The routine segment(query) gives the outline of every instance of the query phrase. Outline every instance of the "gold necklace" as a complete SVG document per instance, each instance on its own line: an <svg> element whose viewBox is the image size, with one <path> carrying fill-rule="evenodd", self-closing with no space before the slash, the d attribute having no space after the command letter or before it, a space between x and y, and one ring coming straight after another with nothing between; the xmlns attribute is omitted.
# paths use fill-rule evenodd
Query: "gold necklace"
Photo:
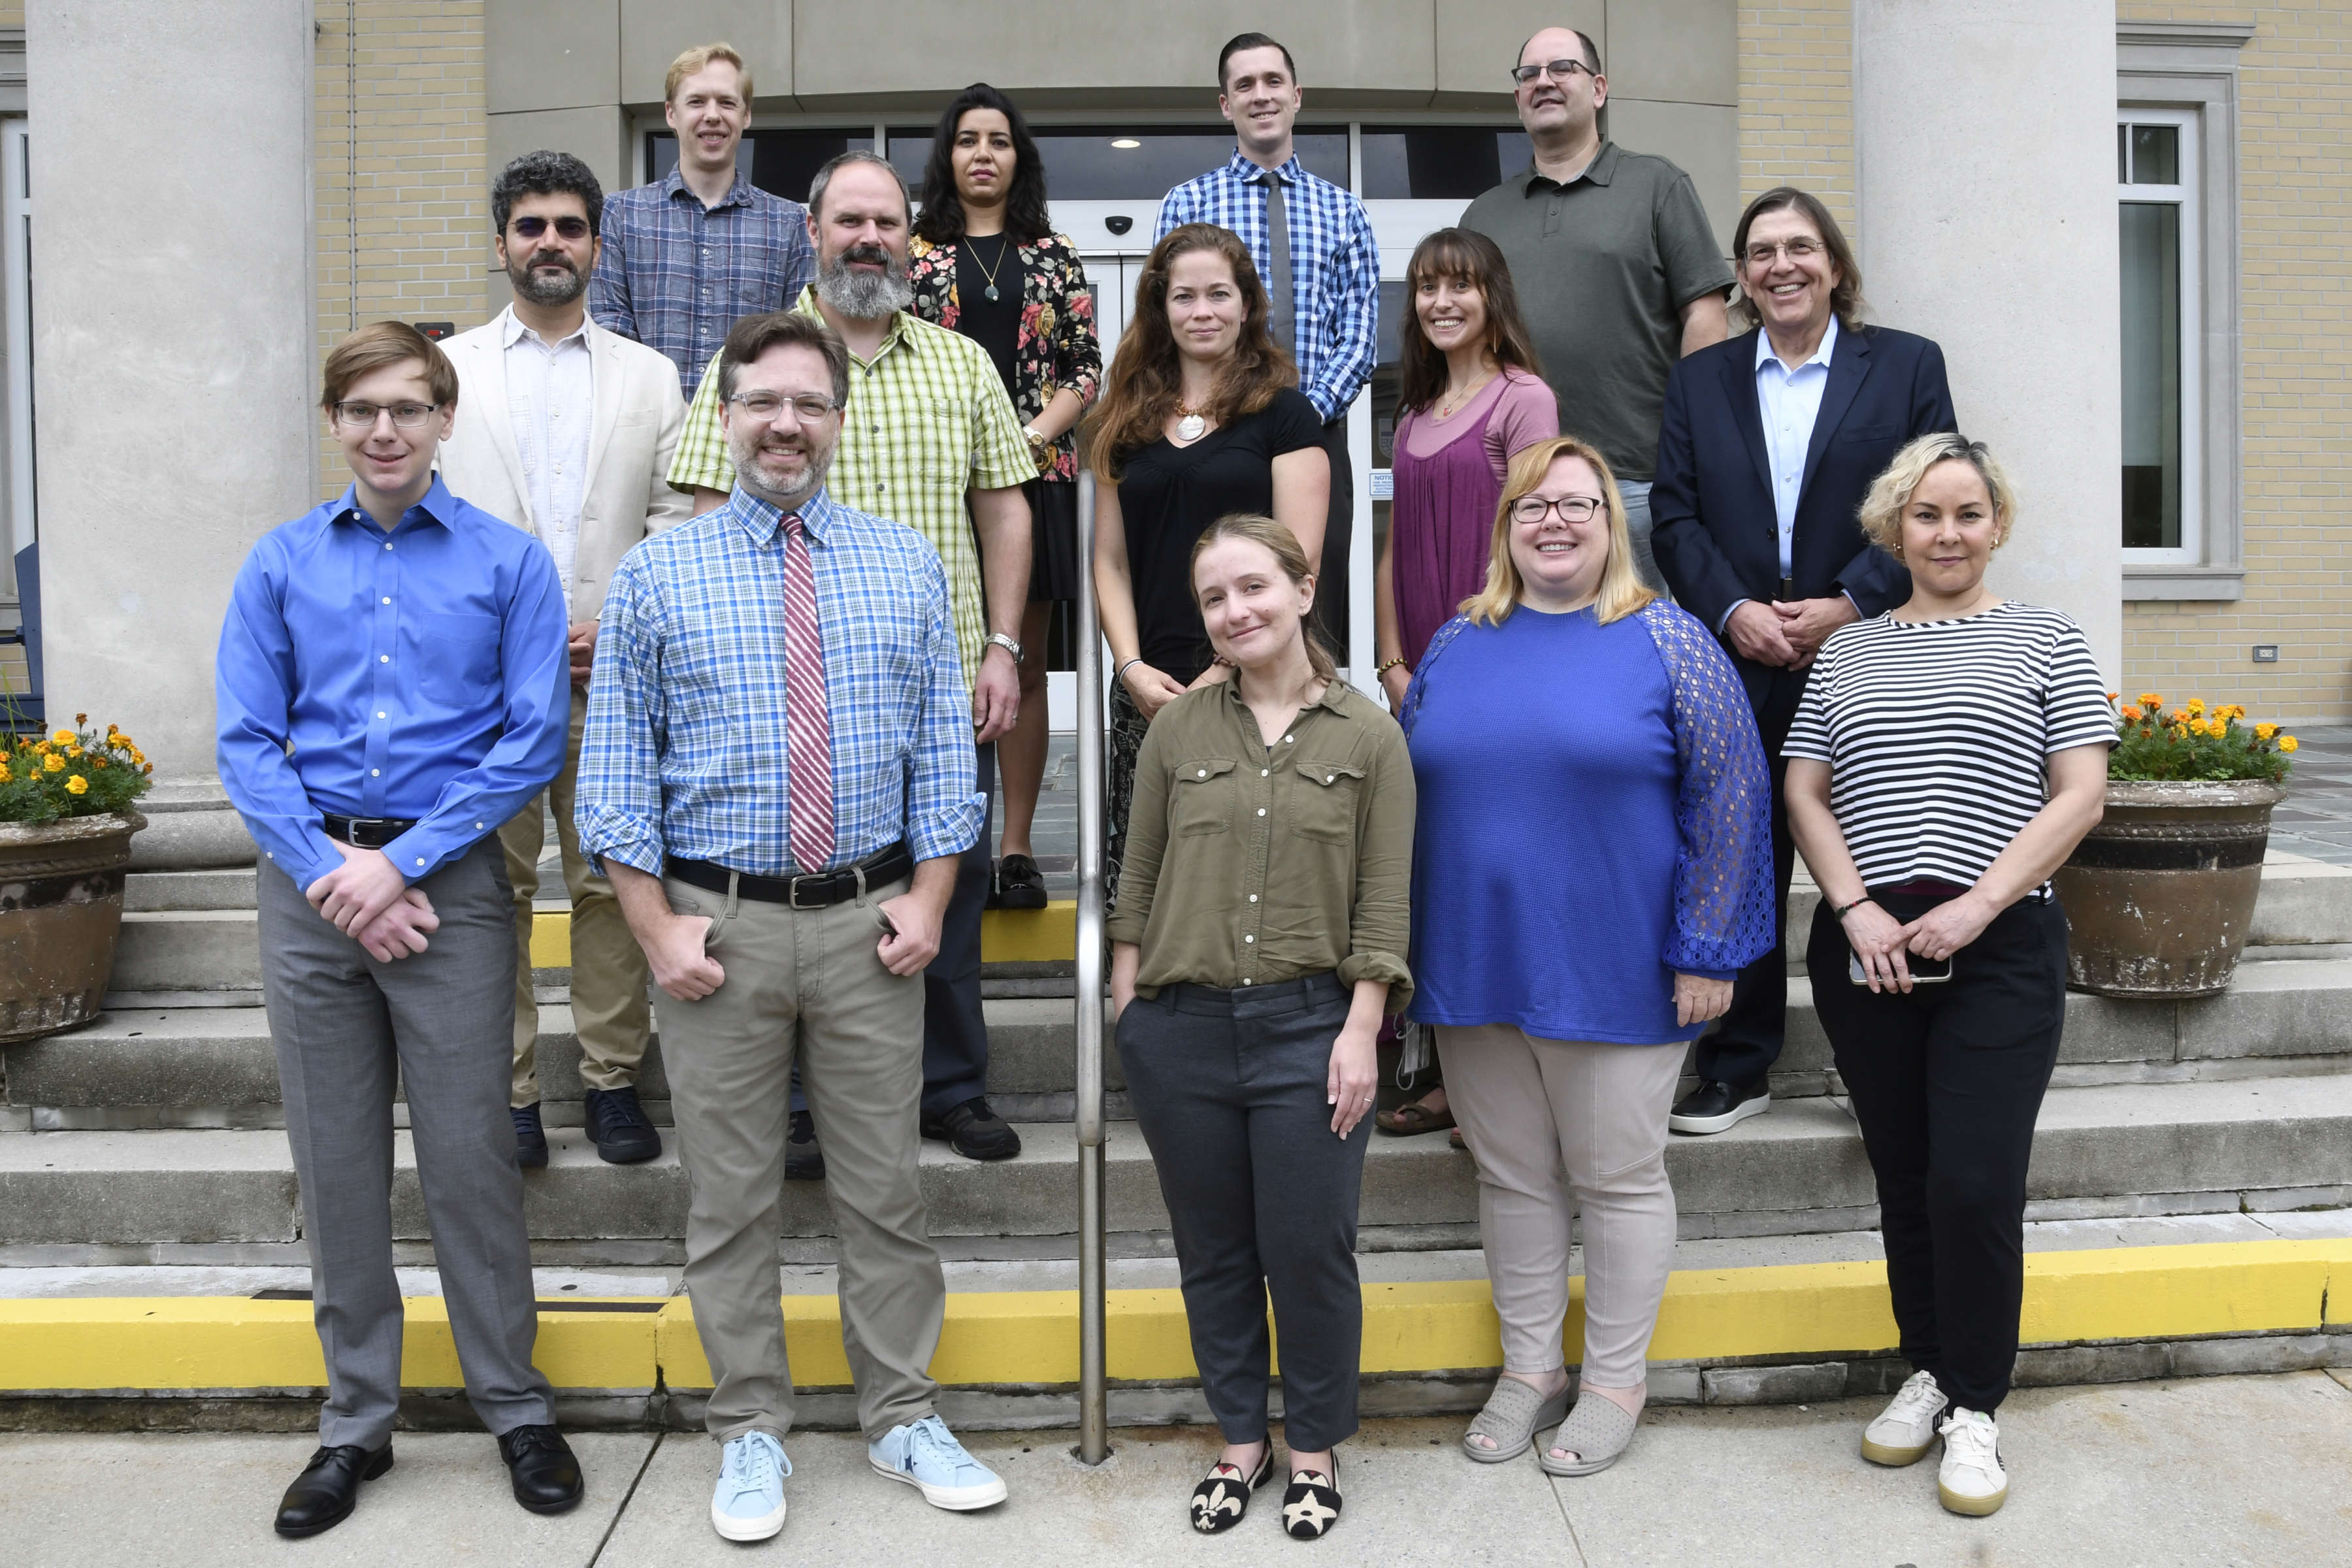
<svg viewBox="0 0 2352 1568"><path fill-rule="evenodd" d="M1465 389L1458 397L1451 401L1441 400L1435 416L1439 421L1448 418L1465 405L1498 372L1489 370Z"/></svg>
<svg viewBox="0 0 2352 1568"><path fill-rule="evenodd" d="M973 255L975 265L982 271L986 283L983 295L991 302L996 302L1001 298L995 281L997 273L1001 268L1010 245L1009 237L1000 238L1000 247L995 266L992 268L981 258L977 247L973 243ZM966 242L972 245L972 237L966 236Z"/></svg>

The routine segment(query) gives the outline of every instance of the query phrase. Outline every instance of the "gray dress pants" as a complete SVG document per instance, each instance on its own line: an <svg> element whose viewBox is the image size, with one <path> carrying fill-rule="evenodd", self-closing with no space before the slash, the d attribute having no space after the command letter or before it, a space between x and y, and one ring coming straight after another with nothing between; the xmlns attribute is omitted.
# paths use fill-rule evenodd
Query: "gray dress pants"
<svg viewBox="0 0 2352 1568"><path fill-rule="evenodd" d="M258 929L265 995L312 1269L315 1322L324 1353L329 1390L320 1422L320 1444L380 1448L389 1440L399 1402L404 1314L393 1258L394 1104L396 1084L405 1088L415 1160L457 1350L472 1405L490 1433L554 1421L550 1385L531 1363L537 1322L521 1182L508 1101L516 959L510 893L497 837L491 834L418 883L441 921L424 952L382 963L318 915L289 877L265 862L257 875Z"/></svg>

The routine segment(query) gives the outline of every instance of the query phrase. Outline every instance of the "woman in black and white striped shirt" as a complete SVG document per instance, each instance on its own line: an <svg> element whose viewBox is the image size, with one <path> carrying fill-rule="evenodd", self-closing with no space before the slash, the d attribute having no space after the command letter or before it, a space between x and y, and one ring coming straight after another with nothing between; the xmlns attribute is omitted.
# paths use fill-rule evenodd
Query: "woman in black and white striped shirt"
<svg viewBox="0 0 2352 1568"><path fill-rule="evenodd" d="M1948 433L1914 440L1874 483L1860 512L1864 532L1908 566L1915 592L1902 607L1839 630L1823 645L1784 748L1790 830L1822 892L1807 956L1812 992L1876 1175L1893 1309L1914 1374L1863 1436L1863 1456L1881 1464L1910 1465L1944 1437L1938 1495L1952 1511L1989 1515L2006 1499L1994 1413L2009 1388L2019 1339L2025 1182L2036 1117L2056 1058L2063 1018L2066 924L2047 879L2101 816L2115 723L2101 675L2081 627L2059 612L2001 600L1984 587L1985 568L2016 521L2014 489L1984 446Z"/></svg>

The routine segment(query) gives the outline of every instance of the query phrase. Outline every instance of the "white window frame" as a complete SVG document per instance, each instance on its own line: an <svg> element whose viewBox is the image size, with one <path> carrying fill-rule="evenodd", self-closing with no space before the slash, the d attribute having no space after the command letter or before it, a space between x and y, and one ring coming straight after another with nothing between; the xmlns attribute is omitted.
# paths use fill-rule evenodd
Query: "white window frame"
<svg viewBox="0 0 2352 1568"><path fill-rule="evenodd" d="M2118 200L2164 200L2168 190L2182 194L2183 549L2123 551L2123 597L2127 601L2234 601L2241 598L2245 573L2242 529L2237 53L2256 30L2246 23L2129 23L2118 24L2117 123L2184 123L2180 187L2118 185Z"/></svg>

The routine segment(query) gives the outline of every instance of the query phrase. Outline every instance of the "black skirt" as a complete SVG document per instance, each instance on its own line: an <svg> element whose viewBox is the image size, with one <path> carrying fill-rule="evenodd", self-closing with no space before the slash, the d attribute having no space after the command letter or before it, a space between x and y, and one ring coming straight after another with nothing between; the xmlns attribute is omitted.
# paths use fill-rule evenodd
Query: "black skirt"
<svg viewBox="0 0 2352 1568"><path fill-rule="evenodd" d="M1077 535L1077 485L1074 482L1040 479L1023 484L1033 515L1033 560L1028 598L1030 603L1075 602L1078 596L1079 560Z"/></svg>

